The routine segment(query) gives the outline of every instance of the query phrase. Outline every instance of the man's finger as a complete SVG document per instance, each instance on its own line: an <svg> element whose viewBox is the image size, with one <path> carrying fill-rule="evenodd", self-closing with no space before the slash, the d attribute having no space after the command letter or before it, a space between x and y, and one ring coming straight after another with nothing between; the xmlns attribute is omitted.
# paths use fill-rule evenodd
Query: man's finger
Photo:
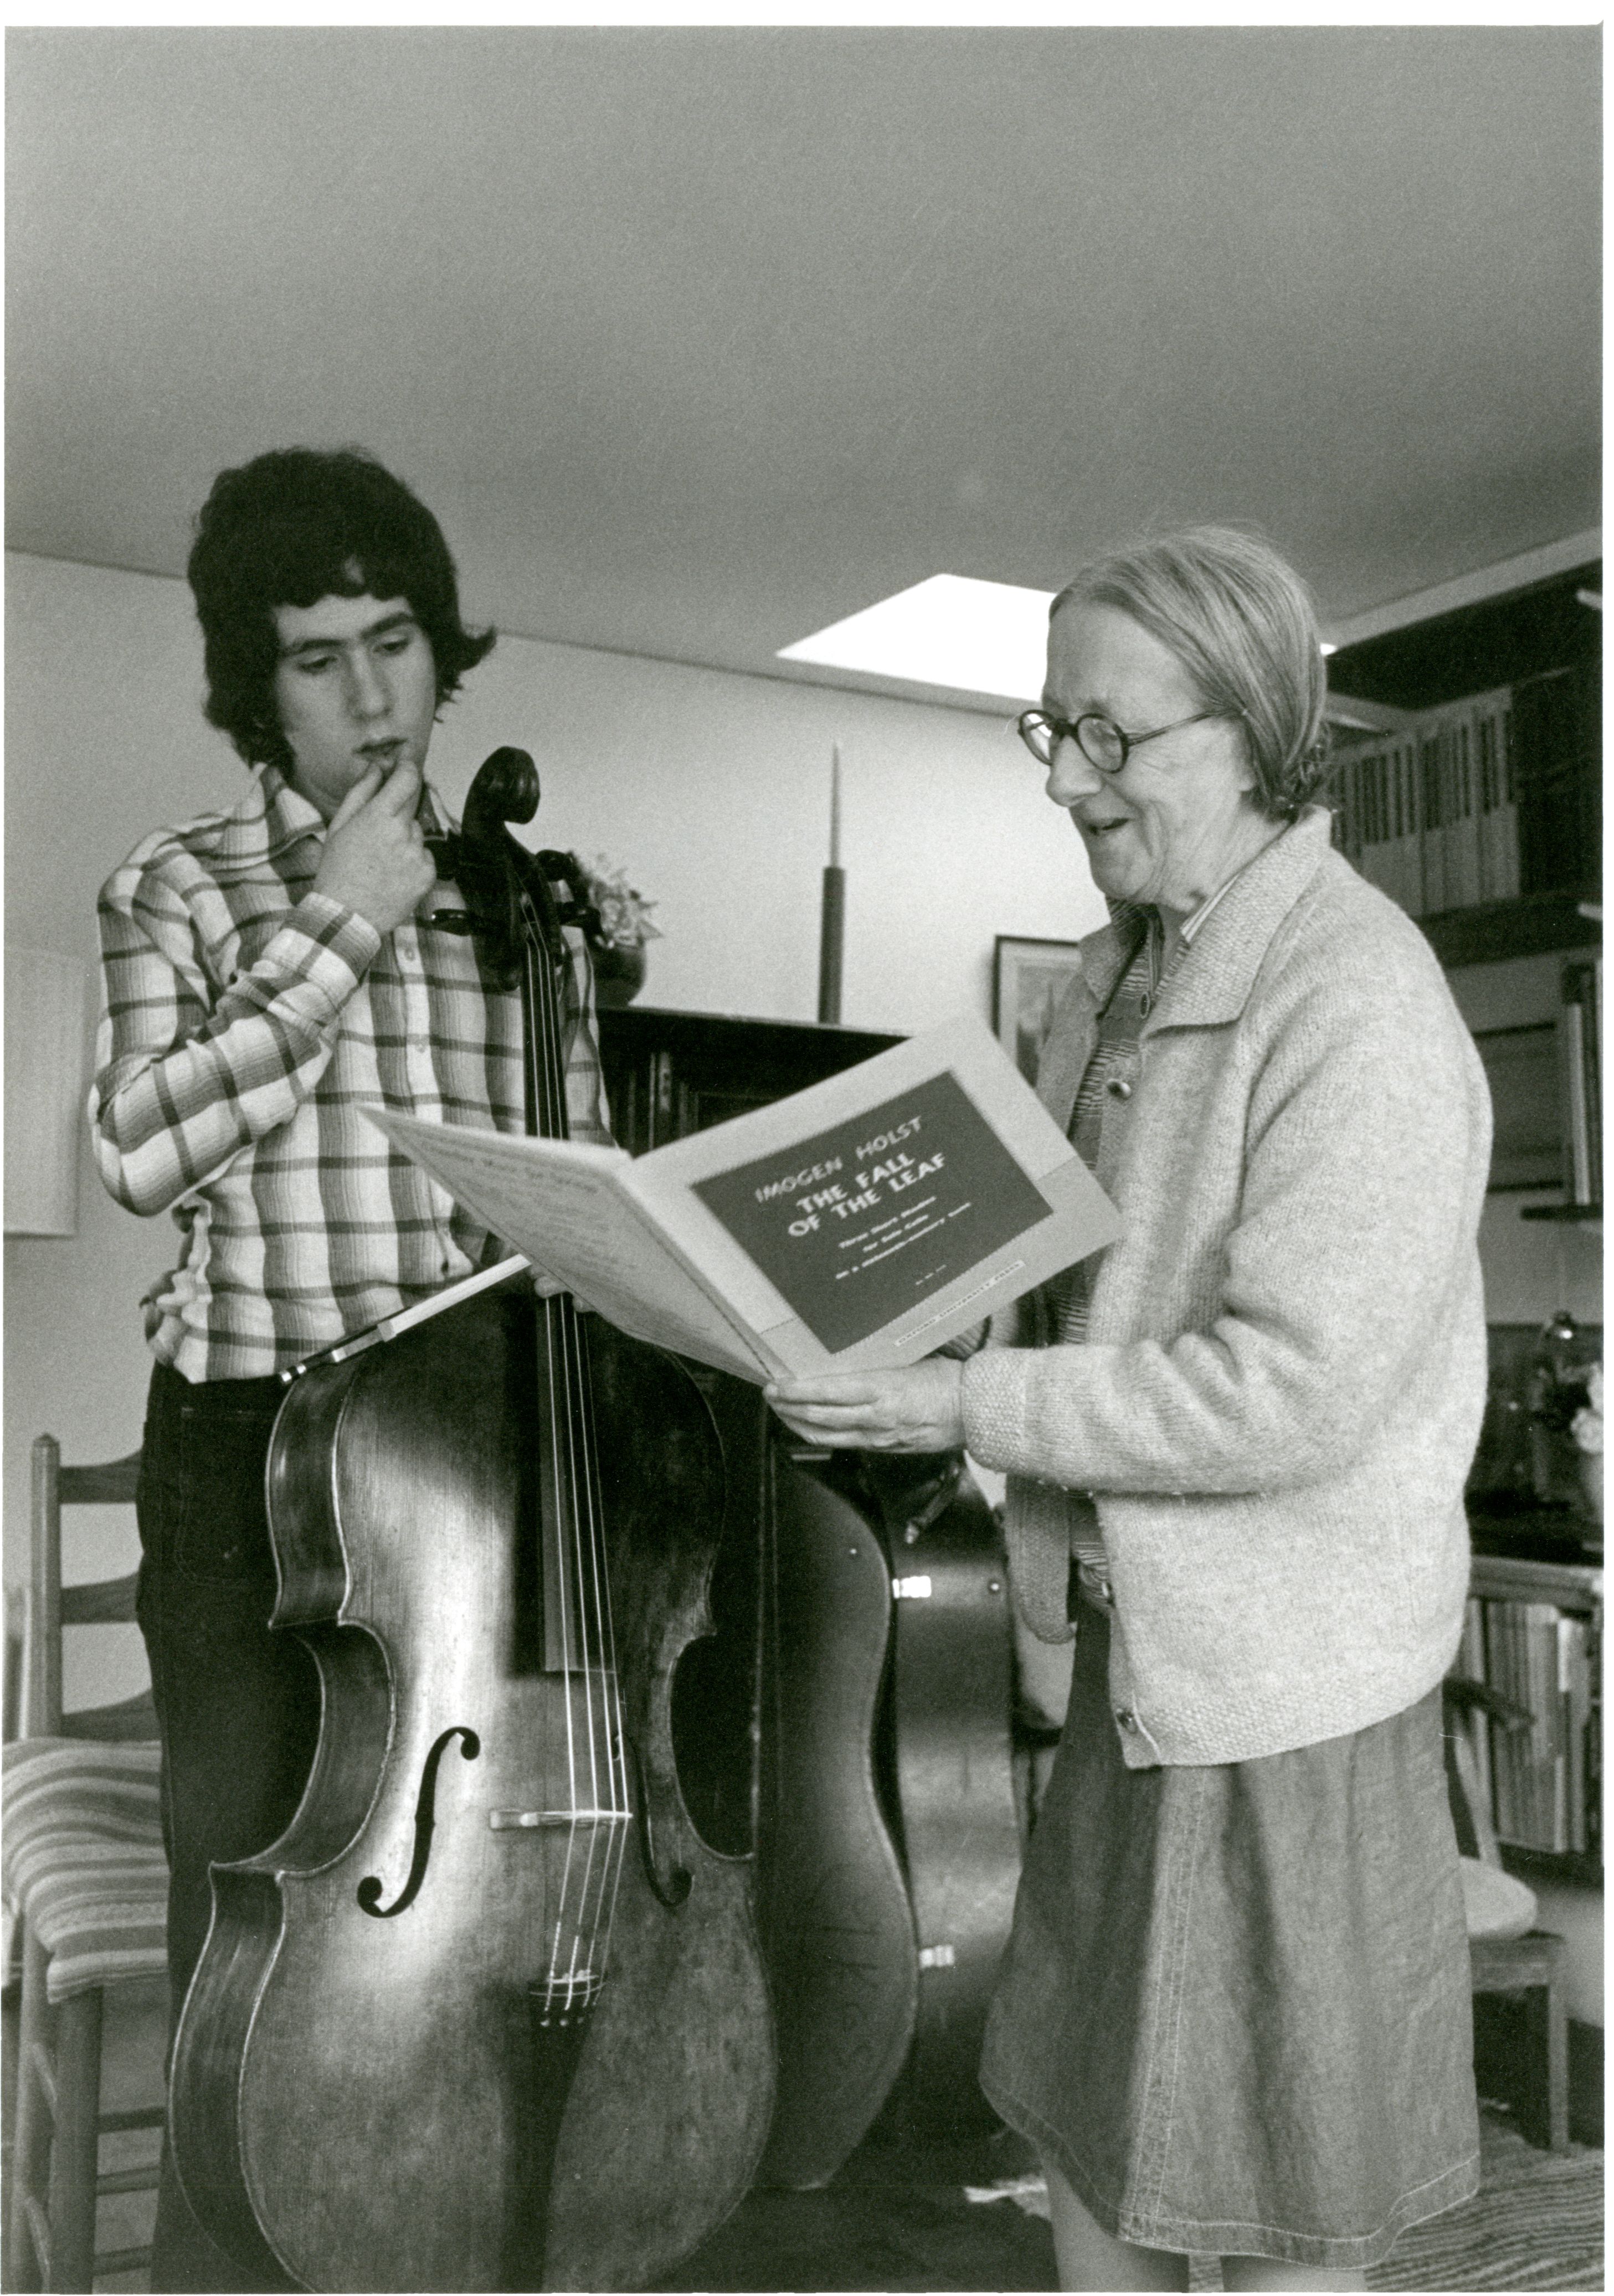
<svg viewBox="0 0 1614 2296"><path fill-rule="evenodd" d="M419 767L412 761L404 761L389 773L377 795L377 804L390 813L400 816L412 816L418 806L422 785L422 776Z"/></svg>
<svg viewBox="0 0 1614 2296"><path fill-rule="evenodd" d="M381 784L383 769L380 760L372 762L347 793L331 821L328 834L343 827L375 794Z"/></svg>

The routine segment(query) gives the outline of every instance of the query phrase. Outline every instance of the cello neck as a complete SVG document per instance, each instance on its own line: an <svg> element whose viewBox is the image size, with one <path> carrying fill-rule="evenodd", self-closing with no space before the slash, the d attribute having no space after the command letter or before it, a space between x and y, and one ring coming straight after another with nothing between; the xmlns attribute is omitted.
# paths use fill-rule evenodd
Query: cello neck
<svg viewBox="0 0 1614 2296"><path fill-rule="evenodd" d="M535 855L511 835L507 824L531 820L538 805L537 771L526 753L504 748L486 760L467 796L461 841L464 893L488 972L519 989L522 1016L525 1119L528 1134L553 1140L568 1138L565 1020L560 988L561 968L569 963L561 914L547 872L561 857ZM539 1301L534 1409L538 1459L538 1548L543 1671L605 1683L614 1673L586 1344L570 1297L559 1293Z"/></svg>
<svg viewBox="0 0 1614 2296"><path fill-rule="evenodd" d="M546 1672L607 1677L613 1669L608 1606L603 1598L605 1568L586 1341L570 1296L561 1292L539 1301L538 1416L548 1431L540 1493L544 1666ZM553 955L538 886L529 885L521 897L528 928L520 963L528 1132L551 1140L569 1137L564 1024L557 974L566 949L557 920L553 928L560 955Z"/></svg>

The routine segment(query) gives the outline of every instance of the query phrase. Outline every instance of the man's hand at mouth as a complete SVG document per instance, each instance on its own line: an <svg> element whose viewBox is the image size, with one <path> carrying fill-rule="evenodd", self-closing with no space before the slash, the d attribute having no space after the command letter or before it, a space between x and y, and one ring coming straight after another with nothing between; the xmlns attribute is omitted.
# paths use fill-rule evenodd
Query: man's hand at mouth
<svg viewBox="0 0 1614 2296"><path fill-rule="evenodd" d="M422 772L412 762L388 762L377 755L348 792L331 823L314 888L366 919L381 935L390 932L414 911L436 882L435 864L426 850L416 814L422 786ZM394 751L394 760L405 757L401 747Z"/></svg>

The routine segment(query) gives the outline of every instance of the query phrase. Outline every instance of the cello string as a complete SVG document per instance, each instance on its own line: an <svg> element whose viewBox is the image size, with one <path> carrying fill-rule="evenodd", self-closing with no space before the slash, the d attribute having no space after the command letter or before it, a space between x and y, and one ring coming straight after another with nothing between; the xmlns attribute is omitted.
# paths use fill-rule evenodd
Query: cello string
<svg viewBox="0 0 1614 2296"><path fill-rule="evenodd" d="M579 1573L576 1595L579 1628L579 1650L588 1753L588 1822L587 1852L580 1882L578 1922L579 1940L586 1929L590 1934L590 1964L594 1961L593 1948L598 1926L594 1907L599 1893L600 1841L597 1728L594 1686L596 1652L591 1648L586 1587L580 1551L572 1557ZM577 1373L578 1336L576 1316L569 1300L557 1301L565 1360L565 1431L571 1467L571 1492L575 1525L581 1507L586 1504L587 1460L578 1443Z"/></svg>
<svg viewBox="0 0 1614 2296"><path fill-rule="evenodd" d="M619 1688L614 1661L614 1632L610 1606L610 1583L594 1465L595 1451L586 1342L570 1300L561 1320L565 1337L567 1427L572 1469L571 1493L577 1532L579 1615L582 1631L593 1806L624 1818L628 1815ZM554 973L544 973L543 1037L553 1131L565 1131L564 1070ZM623 1825L608 1822L592 1926L609 1934L622 1860ZM521 904L529 948L550 955L528 888L521 888ZM602 1779L601 1749L610 1787Z"/></svg>
<svg viewBox="0 0 1614 2296"><path fill-rule="evenodd" d="M626 1815L628 1809L625 1748L623 1742L620 1684L614 1665L602 1670L602 1700L606 1751L610 1770L610 1808ZM590 1488L588 1500L593 1532L591 1546L594 1578L594 1600L600 1621L601 1649L614 1657L615 1632L610 1568L602 1511L599 1510L597 1488ZM577 1337L584 1371L578 1389L584 1458L592 1462L598 1455L591 1384L587 1373L587 1341L579 1326Z"/></svg>
<svg viewBox="0 0 1614 2296"><path fill-rule="evenodd" d="M602 1703L609 1685L610 1706L606 1715L606 1741L610 1769L610 1808L619 1822L611 1825L596 1918L601 1967L607 1964L632 1815L619 1680L613 1663L602 1682ZM615 1635L608 1557L605 1554L602 1521L594 1546L601 1588L602 1633L605 1647L614 1660ZM578 1342L585 1359L585 1375L578 1389L585 1420L585 1457L597 1457L596 1432L593 1420L592 1385L586 1375L587 1337L579 1330Z"/></svg>
<svg viewBox="0 0 1614 2296"><path fill-rule="evenodd" d="M569 1528L578 1584L562 1596L575 1598L588 1743L589 1809L597 1812L602 1805L597 1730L610 1745L609 1714L594 1710L594 1676L599 1673L602 1700L609 1673L604 1616L598 1608L599 1522L586 1413L586 1385L575 1311L569 1300L557 1298L546 1303L557 1504L570 1501L558 1519ZM566 1136L564 1070L555 985L545 937L528 890L520 892L530 1000L544 1073L533 1081L541 1127L549 1136ZM611 1841L602 1860L597 1856L601 1828L597 1816L587 1820L587 1849L578 1882L576 1924L565 1923L565 1903L574 1874L578 1782L573 1711L574 1680L568 1601L565 1654L570 1791L573 1818L562 1886L561 1927L572 1926L573 1944L567 1984L576 1986L576 1954L586 1931L597 1940L603 1899L610 1895ZM586 1518L594 1568L595 1619L591 1636L589 1617L590 1572L584 1567L583 1520ZM560 1488L562 1429L566 1455L565 1493ZM561 1398L553 1396L559 1358ZM559 1558L562 1577L568 1559L563 1547Z"/></svg>
<svg viewBox="0 0 1614 2296"><path fill-rule="evenodd" d="M572 1698L573 1666L564 1527L569 1518L564 1416L557 1391L557 1343L561 1334L554 1298L541 1303L547 1344L541 1349L547 1386L547 1423L551 1435L547 1463L553 1520L557 1527L557 1565L553 1589L547 1583L549 1573L541 1573L545 1603L555 1599L561 1652L567 1779L567 1806L574 1815L567 1831L550 1960L550 1988L569 1990L575 1970L575 1943L568 1949L568 1909L572 1898L578 1831L578 1765ZM522 951L524 1004L527 1016L528 1085L533 1128L541 1136L553 1136L557 1116L550 1050L552 1022L550 1002L538 967L542 943L536 939L537 920L528 914Z"/></svg>
<svg viewBox="0 0 1614 2296"><path fill-rule="evenodd" d="M578 1421L579 1382L575 1314L569 1300L557 1300L551 1318L551 1364L559 1357L563 1414L555 1420L557 1432L564 1429L568 1504L565 1518L575 1580L567 1591L578 1611L578 1655L582 1671L587 1742L590 1807L598 1808L598 1759L592 1682L595 1654L591 1645L587 1578L583 1565L581 1516L592 1511L586 1450L580 1445ZM530 958L541 982L542 1049L547 1100L545 1129L552 1136L565 1137L569 1128L564 1095L564 1062L552 957L535 905L524 889L521 900ZM569 1676L573 1672L569 1647Z"/></svg>
<svg viewBox="0 0 1614 2296"><path fill-rule="evenodd" d="M592 1718L597 1681L599 1747L604 1757L606 1784L596 1767L594 1776L595 1806L607 1809L597 1880L597 1893L591 1913L593 1948L601 1967L604 1966L623 1847L622 1816L617 1788L620 1729L614 1727L610 1700L618 1693L608 1609L601 1594L609 1586L597 1486L592 1471L595 1456L586 1336L574 1312L570 1321L578 1375L575 1391L578 1409L578 1439L583 1473L580 1498L588 1529L589 1585L586 1591L592 1598L599 1663L590 1680Z"/></svg>

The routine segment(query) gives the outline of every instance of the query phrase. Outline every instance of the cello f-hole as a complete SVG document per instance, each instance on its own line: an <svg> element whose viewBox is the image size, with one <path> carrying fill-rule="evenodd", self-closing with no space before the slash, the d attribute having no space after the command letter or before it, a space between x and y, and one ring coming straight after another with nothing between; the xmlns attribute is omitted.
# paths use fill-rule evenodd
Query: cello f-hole
<svg viewBox="0 0 1614 2296"><path fill-rule="evenodd" d="M416 1898L424 1881L435 1824L435 1790L438 1771L444 1754L455 1739L460 1740L463 1759L474 1761L480 1753L480 1742L476 1731L463 1726L455 1726L441 1733L431 1747L423 1764L415 1811L413 1858L403 1889L390 1907L381 1905L382 1884L379 1876L366 1876L358 1883L356 1895L361 1909L376 1919L389 1919L407 1909Z"/></svg>

